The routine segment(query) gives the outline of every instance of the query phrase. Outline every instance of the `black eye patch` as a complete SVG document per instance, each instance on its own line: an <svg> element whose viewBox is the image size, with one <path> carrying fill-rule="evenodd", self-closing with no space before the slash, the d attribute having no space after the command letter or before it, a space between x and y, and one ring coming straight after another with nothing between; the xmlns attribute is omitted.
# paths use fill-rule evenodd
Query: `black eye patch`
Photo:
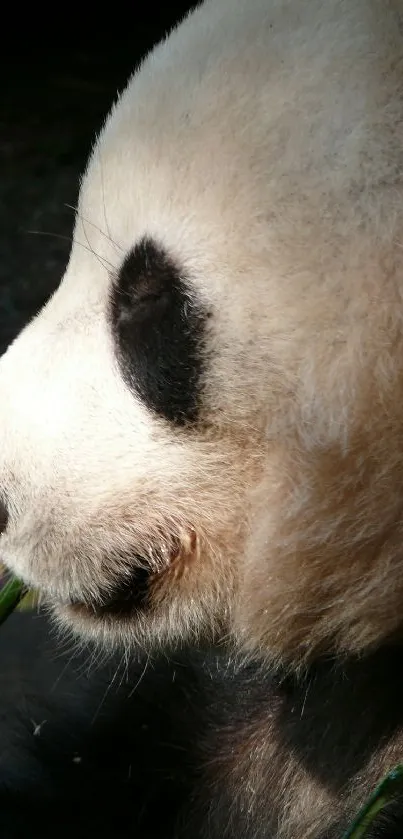
<svg viewBox="0 0 403 839"><path fill-rule="evenodd" d="M110 318L116 354L123 378L128 386L139 395L147 407L170 422L181 425L196 421L199 413L204 354L204 342L206 315L197 301L190 297L189 290L172 260L151 238L144 238L128 253L112 285L110 300Z"/></svg>

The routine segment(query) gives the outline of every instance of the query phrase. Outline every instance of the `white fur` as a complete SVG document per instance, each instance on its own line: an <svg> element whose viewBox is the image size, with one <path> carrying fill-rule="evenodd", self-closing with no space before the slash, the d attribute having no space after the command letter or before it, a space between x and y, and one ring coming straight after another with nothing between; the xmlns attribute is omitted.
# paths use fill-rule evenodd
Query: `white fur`
<svg viewBox="0 0 403 839"><path fill-rule="evenodd" d="M368 593L386 571L397 574L398 558L366 565L362 554L369 539L385 541L391 506L400 513L403 427L399 399L403 373L402 290L403 196L402 1L396 0L208 0L147 58L116 104L94 148L82 185L75 234L69 265L56 294L5 354L0 364L0 491L10 510L10 524L0 540L0 552L7 565L55 602L63 620L77 620L78 628L97 637L159 643L214 631L229 632L248 646L300 657L319 647L361 648L382 634L382 621L367 615ZM173 256L213 314L208 336L211 359L206 384L203 429L177 431L157 418L122 384L106 319L109 286L126 253L144 235L151 236ZM125 622L73 618L62 604L92 598L130 569L129 552L141 553L155 571L163 573L176 543L184 553L193 533L198 547L149 611ZM385 621L390 629L397 628L402 582ZM363 478L365 491L359 496L363 461L376 464ZM342 613L337 599L352 597L351 611Z"/></svg>

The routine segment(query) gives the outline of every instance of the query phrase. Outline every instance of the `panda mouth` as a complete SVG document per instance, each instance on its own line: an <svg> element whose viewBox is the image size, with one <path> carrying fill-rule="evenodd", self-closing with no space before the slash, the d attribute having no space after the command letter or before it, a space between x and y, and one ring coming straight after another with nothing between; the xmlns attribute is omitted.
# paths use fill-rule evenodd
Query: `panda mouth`
<svg viewBox="0 0 403 839"><path fill-rule="evenodd" d="M130 576L106 591L100 593L96 601L71 601L68 605L69 610L78 615L96 618L103 618L108 617L123 618L128 617L135 612L142 611L147 605L149 594L149 585L152 572L143 568L136 568Z"/></svg>
<svg viewBox="0 0 403 839"><path fill-rule="evenodd" d="M191 531L188 537L175 545L164 568L157 572L140 564L140 557L137 557L139 563L133 568L129 577L126 576L112 586L98 591L98 596L92 600L78 601L70 601L67 608L75 615L89 619L126 619L145 611L151 604L153 592L160 592L181 579L188 568L198 555L198 540L195 532Z"/></svg>

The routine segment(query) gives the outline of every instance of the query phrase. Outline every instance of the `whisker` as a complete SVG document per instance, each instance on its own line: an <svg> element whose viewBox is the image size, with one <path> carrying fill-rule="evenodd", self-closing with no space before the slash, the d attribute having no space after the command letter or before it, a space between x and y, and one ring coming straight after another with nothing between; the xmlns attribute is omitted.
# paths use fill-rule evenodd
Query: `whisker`
<svg viewBox="0 0 403 839"><path fill-rule="evenodd" d="M121 688L123 683L126 679L127 682L129 664L127 654L125 649L122 654L120 663L120 667L122 667L122 675L118 685L119 690Z"/></svg>
<svg viewBox="0 0 403 839"><path fill-rule="evenodd" d="M91 726L95 723L100 713L108 695L113 686L115 682L121 666L121 662L119 662L117 666L113 676L108 685L97 708L93 717L91 721Z"/></svg>
<svg viewBox="0 0 403 839"><path fill-rule="evenodd" d="M112 271L114 274L118 269L118 267L106 259L95 252L90 246L83 243L74 238L69 236L48 231L32 230L28 229L24 231L29 234L52 237L58 239L69 242L71 244L75 244L83 248L96 257L104 269Z"/></svg>
<svg viewBox="0 0 403 839"><path fill-rule="evenodd" d="M103 207L103 211L106 228L107 232L110 238L110 230L107 218L106 209L105 197L104 178L102 160L100 149L98 146L98 155L100 167L101 183L102 193Z"/></svg>
<svg viewBox="0 0 403 839"><path fill-rule="evenodd" d="M150 660L150 655L147 655L146 661L142 671L136 683L130 692L128 698L130 699L136 691L141 683L147 671Z"/></svg>
<svg viewBox="0 0 403 839"><path fill-rule="evenodd" d="M76 206L65 203L64 206L72 211L80 218L82 222L89 225L95 229L108 241L112 244L115 249L121 253L123 253L123 248L120 247L115 240L112 239L110 235L106 233L97 225L81 214Z"/></svg>
<svg viewBox="0 0 403 839"><path fill-rule="evenodd" d="M76 650L73 650L70 656L62 668L59 674L55 680L50 690L50 693L53 693L59 684L72 662L76 654Z"/></svg>

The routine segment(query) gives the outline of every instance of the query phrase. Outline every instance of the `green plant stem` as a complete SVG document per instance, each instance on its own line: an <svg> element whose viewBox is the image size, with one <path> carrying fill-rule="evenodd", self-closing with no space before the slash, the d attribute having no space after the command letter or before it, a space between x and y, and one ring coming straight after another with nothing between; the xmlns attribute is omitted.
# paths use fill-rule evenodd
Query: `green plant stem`
<svg viewBox="0 0 403 839"><path fill-rule="evenodd" d="M15 609L28 591L25 586L21 581L13 577L0 589L0 625L4 622Z"/></svg>
<svg viewBox="0 0 403 839"><path fill-rule="evenodd" d="M388 774L381 782L361 810L351 826L344 835L342 839L361 839L365 837L374 820L380 811L398 794L403 792L403 765L399 765L392 769Z"/></svg>

